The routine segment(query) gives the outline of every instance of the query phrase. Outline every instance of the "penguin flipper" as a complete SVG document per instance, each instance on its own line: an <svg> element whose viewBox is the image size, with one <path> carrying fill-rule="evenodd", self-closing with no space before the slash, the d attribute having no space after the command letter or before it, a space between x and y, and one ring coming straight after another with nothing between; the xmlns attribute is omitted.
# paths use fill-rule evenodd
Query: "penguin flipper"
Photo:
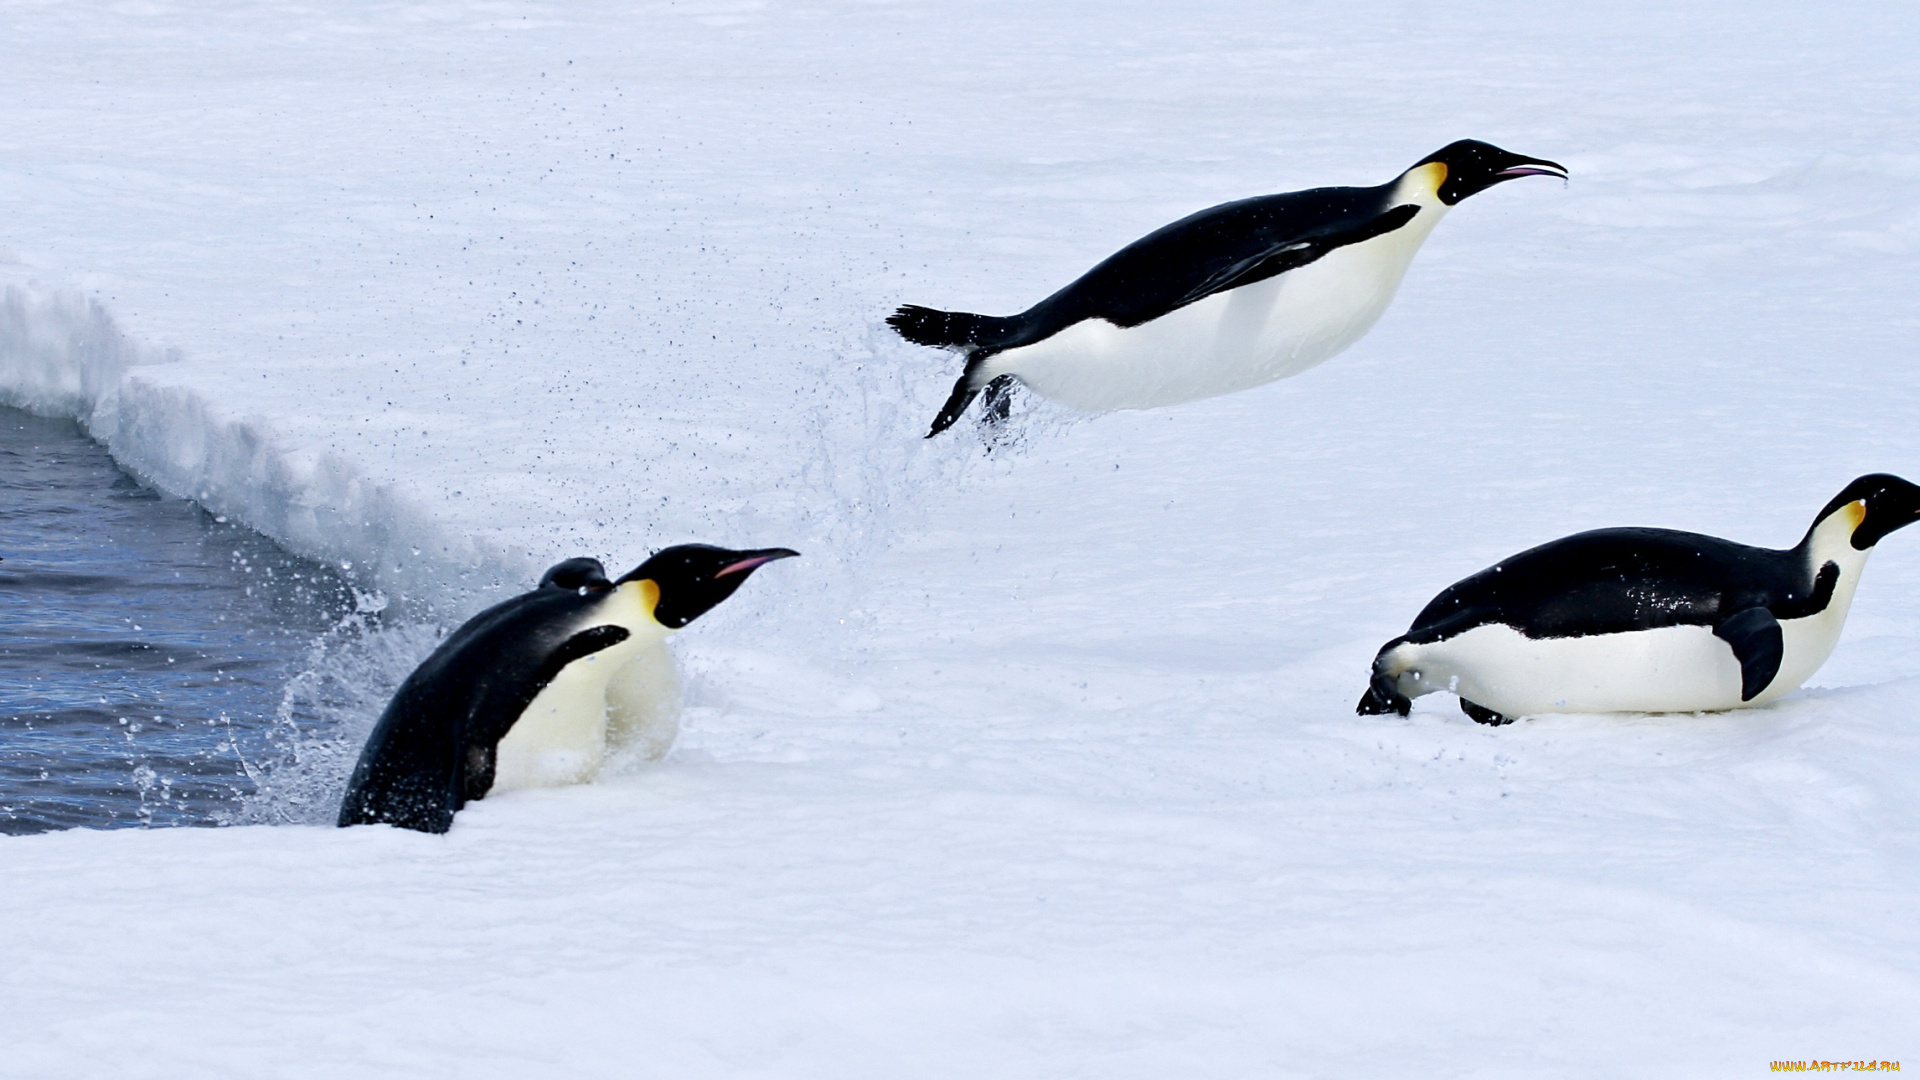
<svg viewBox="0 0 1920 1080"><path fill-rule="evenodd" d="M1410 204L1396 207L1356 227L1340 229L1321 229L1275 242L1263 250L1224 266L1197 284L1174 304L1170 310L1189 305L1214 294L1252 284L1309 264L1338 248L1366 241L1402 227L1418 213L1419 208Z"/></svg>
<svg viewBox="0 0 1920 1080"><path fill-rule="evenodd" d="M620 643L632 635L619 625L599 625L577 632L557 646L525 680L516 680L504 698L481 709L479 713L490 718L486 723L467 725L461 739L461 757L455 767L459 777L457 784L460 795L454 807L457 811L466 800L477 800L485 796L493 781L493 765L497 746L528 706L569 664Z"/></svg>
<svg viewBox="0 0 1920 1080"><path fill-rule="evenodd" d="M1514 718L1497 712L1464 698L1459 698L1459 704L1462 712L1477 723L1492 726L1501 726L1513 723Z"/></svg>
<svg viewBox="0 0 1920 1080"><path fill-rule="evenodd" d="M1742 702L1750 701L1764 691L1777 675L1784 653L1783 634L1779 623L1771 611L1764 607L1753 607L1736 612L1714 628L1714 634L1729 644L1742 669Z"/></svg>

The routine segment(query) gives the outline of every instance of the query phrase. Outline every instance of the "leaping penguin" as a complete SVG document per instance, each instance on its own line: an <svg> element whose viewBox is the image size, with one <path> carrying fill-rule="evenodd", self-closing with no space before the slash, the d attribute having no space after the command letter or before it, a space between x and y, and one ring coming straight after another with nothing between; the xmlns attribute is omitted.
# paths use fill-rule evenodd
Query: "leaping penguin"
<svg viewBox="0 0 1920 1080"><path fill-rule="evenodd" d="M514 775L533 783L585 779L605 750L610 688L666 638L729 597L759 566L798 554L783 548L738 551L698 544L666 548L617 581L608 581L602 563L590 558L569 559L549 569L536 589L483 611L458 628L405 680L371 733L349 783L338 818L338 826L385 823L429 833L445 833L459 808L493 790L497 776Z"/></svg>
<svg viewBox="0 0 1920 1080"><path fill-rule="evenodd" d="M1015 380L1046 397L1088 411L1149 408L1224 394L1298 374L1336 355L1362 337L1385 311L1416 251L1449 208L1479 191L1512 179L1540 174L1566 179L1565 167L1468 139L1447 145L1383 186L1314 189L1229 202L1176 221L1128 245L1067 286L1019 315L1002 318L906 305L886 320L901 336L916 344L957 349L966 355L965 369L927 437L949 428L984 388L993 414L1004 416L1009 383Z"/></svg>
<svg viewBox="0 0 1920 1080"><path fill-rule="evenodd" d="M1616 528L1580 533L1522 552L1443 590L1415 619L1410 631L1384 645L1374 662L1370 688L1357 705L1360 715L1409 714L1412 698L1441 690L1456 693L1463 711L1477 722L1499 725L1528 714L1719 711L1765 704L1797 688L1825 662L1839 637L1867 556L1881 538L1920 519L1920 488L1894 475L1874 474L1857 478L1826 505L1797 547L1784 550L1752 547L1708 536L1662 529Z"/></svg>

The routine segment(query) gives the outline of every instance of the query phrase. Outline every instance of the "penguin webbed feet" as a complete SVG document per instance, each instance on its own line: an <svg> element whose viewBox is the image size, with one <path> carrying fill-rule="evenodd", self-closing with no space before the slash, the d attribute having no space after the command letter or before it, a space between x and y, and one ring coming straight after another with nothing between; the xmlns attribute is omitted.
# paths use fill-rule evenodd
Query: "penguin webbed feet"
<svg viewBox="0 0 1920 1080"><path fill-rule="evenodd" d="M1516 718L1496 712L1462 697L1458 700L1462 712L1477 723L1492 726L1501 726L1512 724Z"/></svg>
<svg viewBox="0 0 1920 1080"><path fill-rule="evenodd" d="M983 394L983 422L996 427L1006 422L1010 417L1015 378L1011 375L1001 375L990 381L985 388Z"/></svg>
<svg viewBox="0 0 1920 1080"><path fill-rule="evenodd" d="M1015 445L1020 440L1009 421L1011 413L1011 404L1017 379L1011 375L1002 375L990 381L983 391L983 406L978 426L987 455L998 449Z"/></svg>

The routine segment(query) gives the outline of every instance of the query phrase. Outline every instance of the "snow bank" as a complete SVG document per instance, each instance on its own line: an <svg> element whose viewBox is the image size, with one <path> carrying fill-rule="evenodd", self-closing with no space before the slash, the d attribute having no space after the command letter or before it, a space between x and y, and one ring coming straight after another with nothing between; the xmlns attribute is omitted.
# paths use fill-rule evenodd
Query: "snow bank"
<svg viewBox="0 0 1920 1080"><path fill-rule="evenodd" d="M302 453L277 437L270 418L230 416L203 393L142 376L138 366L180 361L181 352L137 343L119 328L105 305L71 287L55 288L25 279L6 282L0 297L0 402L44 415L72 416L109 449L119 463L161 491L196 501L211 511L246 523L294 552L333 563L376 594L384 589L405 596L435 598L452 582L481 582L482 596L501 591L525 575L524 565L463 537L449 537L423 510L389 487L366 481L350 452Z"/></svg>
<svg viewBox="0 0 1920 1080"><path fill-rule="evenodd" d="M116 326L103 304L73 289L52 289L28 280L0 285L0 403L44 415L74 417L94 432L111 431L120 381L133 364L157 362L165 358L129 340ZM17 267L5 265L5 253L0 251L0 281Z"/></svg>

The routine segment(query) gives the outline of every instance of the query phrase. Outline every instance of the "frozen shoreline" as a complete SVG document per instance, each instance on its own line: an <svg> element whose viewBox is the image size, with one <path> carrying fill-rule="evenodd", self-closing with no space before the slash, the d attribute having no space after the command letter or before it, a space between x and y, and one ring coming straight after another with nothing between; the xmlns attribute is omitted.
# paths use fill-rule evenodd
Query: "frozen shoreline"
<svg viewBox="0 0 1920 1080"><path fill-rule="evenodd" d="M0 398L81 418L130 470L347 572L430 621L454 620L571 554L625 564L686 539L802 550L676 642L689 679L686 735L672 757L578 788L484 801L445 838L293 827L47 835L0 842L4 1076L139 1075L924 1075L1754 1075L1779 1058L1913 1059L1920 972L1920 736L1907 717L1920 677L1920 542L1896 534L1873 557L1840 649L1806 692L1737 716L1543 719L1492 732L1432 698L1407 721L1354 718L1368 659L1441 586L1516 550L1587 526L1653 524L1784 546L1852 475L1920 472L1912 297L1920 292L1920 92L1908 76L1920 21L1901 9L1469 7L1443 17L1387 5L1041 8L899 4L568 6L519 3L326 10L61 5L0 14L0 89L14 105L0 155ZM1221 199L1325 183L1373 183L1463 135L1568 163L1572 185L1513 184L1468 202L1441 225L1379 328L1351 352L1300 378L1212 403L1085 421L1030 411L1024 439L986 455L973 431L918 439L954 377L950 359L891 339L879 321L899 301L997 313L1022 307L1143 231Z"/></svg>
<svg viewBox="0 0 1920 1080"><path fill-rule="evenodd" d="M142 345L121 332L104 304L70 287L50 287L24 276L0 292L0 401L43 415L75 418L126 469L161 492L196 501L210 511L242 521L292 552L337 566L371 591L408 596L430 605L450 581L484 581L495 593L526 572L519 562L482 544L446 535L421 508L391 486L368 482L348 452L304 452L279 435L273 417L232 415L203 393L171 384L151 367L181 360L177 351Z"/></svg>

